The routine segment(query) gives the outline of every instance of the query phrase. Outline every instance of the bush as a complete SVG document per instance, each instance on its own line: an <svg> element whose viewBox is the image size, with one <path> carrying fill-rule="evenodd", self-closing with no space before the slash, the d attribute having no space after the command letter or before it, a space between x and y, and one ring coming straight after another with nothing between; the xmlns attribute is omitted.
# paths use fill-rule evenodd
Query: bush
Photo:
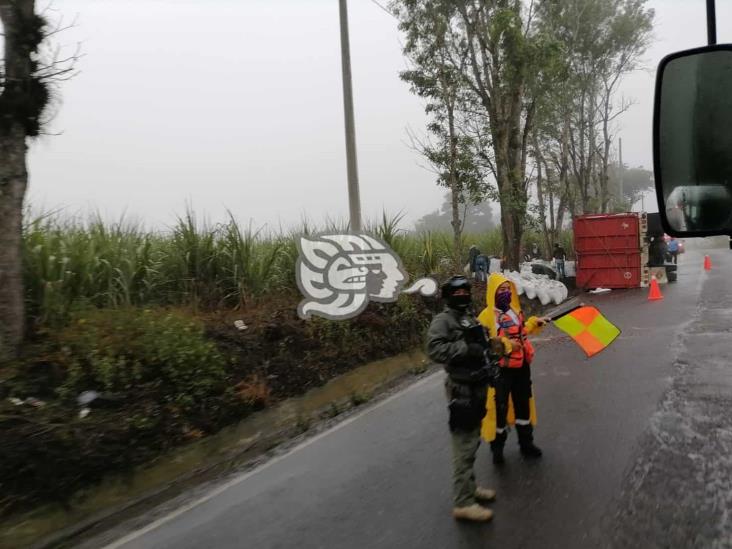
<svg viewBox="0 0 732 549"><path fill-rule="evenodd" d="M133 392L153 393L160 404L173 404L185 411L196 409L209 397L222 394L226 388L225 359L213 343L205 339L202 325L179 312L147 310L129 308L116 310L94 310L75 314L70 325L58 334L59 360L67 371L67 377L60 390L61 396L74 397L84 390L128 393Z"/></svg>
<svg viewBox="0 0 732 549"><path fill-rule="evenodd" d="M111 473L122 473L163 453L173 447L212 432L266 403L267 389L261 382L238 396L226 372L227 361L214 342L206 340L202 323L179 311L123 308L116 310L90 310L74 313L68 327L48 335L28 349L22 361L3 370L9 397L43 396L47 403L44 407L14 406L6 400L0 401L0 430L3 434L3 458L0 462L0 516L47 501L66 503L77 490L92 485ZM85 390L96 390L101 396L89 404L92 409L88 417L80 417L76 397Z"/></svg>

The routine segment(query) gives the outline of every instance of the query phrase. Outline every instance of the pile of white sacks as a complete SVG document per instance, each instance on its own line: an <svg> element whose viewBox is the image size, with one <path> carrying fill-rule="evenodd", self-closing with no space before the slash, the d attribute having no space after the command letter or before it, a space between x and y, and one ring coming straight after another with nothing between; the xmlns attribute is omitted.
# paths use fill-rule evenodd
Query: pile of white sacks
<svg viewBox="0 0 732 549"><path fill-rule="evenodd" d="M564 284L556 280L552 280L548 275L533 274L531 263L522 263L520 272L506 270L503 274L515 284L518 294L523 295L530 299L539 299L542 305L547 305L551 303L558 305L567 299L568 295L568 289ZM498 260L491 260L491 272L497 272L500 267ZM545 265L551 266L550 262Z"/></svg>

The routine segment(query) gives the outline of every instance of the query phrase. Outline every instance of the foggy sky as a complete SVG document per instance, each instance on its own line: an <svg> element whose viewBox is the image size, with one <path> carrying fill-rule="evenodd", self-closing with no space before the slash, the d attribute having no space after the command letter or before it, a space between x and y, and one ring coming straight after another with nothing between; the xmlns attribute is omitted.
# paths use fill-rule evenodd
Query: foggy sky
<svg viewBox="0 0 732 549"><path fill-rule="evenodd" d="M76 26L57 39L69 48L80 40L85 55L79 62L80 76L62 85L59 111L49 131L61 134L45 136L31 145L29 202L37 209L62 209L70 214L95 211L114 219L124 213L157 228L168 225L191 203L196 212L214 221L224 220L227 208L241 221L272 227L297 225L304 215L319 225L325 218L346 219L348 215L337 0L55 0L53 13L69 22L78 15ZM408 144L406 127L422 132L426 121L421 100L411 95L397 73L405 68L396 21L369 0L349 0L357 141L363 215L367 220L402 210L408 223L441 206L443 191ZM621 93L637 102L621 120L624 162L629 165L651 167L651 125L655 66L667 52L703 45L707 41L703 0L656 0L649 4L656 9L656 40L646 56L648 69L626 77ZM718 38L721 43L732 36L732 5L718 1Z"/></svg>

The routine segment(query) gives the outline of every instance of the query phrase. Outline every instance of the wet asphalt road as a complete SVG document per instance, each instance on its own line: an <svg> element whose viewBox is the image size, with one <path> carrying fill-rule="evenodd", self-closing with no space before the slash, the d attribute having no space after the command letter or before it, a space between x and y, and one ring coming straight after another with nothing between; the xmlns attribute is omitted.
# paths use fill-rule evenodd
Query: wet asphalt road
<svg viewBox="0 0 732 549"><path fill-rule="evenodd" d="M277 548L457 548L732 547L732 306L732 252L713 249L714 271L703 273L701 255L691 250L683 256L678 283L662 286L664 301L648 303L646 290L618 291L588 299L624 331L614 345L590 361L553 327L541 334L533 374L539 421L535 435L546 456L538 462L524 461L519 455L514 432L509 437L506 466L500 471L491 466L489 448L481 446L476 466L480 483L498 489L494 520L486 525L456 524L451 517L449 437L441 373L430 376L264 466L237 479L205 501L194 503L144 530L134 531L109 547L170 549Z"/></svg>

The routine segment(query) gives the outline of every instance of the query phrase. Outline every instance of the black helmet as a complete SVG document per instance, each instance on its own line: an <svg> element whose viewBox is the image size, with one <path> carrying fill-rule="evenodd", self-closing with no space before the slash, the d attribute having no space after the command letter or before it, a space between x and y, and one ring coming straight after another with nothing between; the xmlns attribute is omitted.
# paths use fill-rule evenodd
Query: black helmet
<svg viewBox="0 0 732 549"><path fill-rule="evenodd" d="M471 296L457 296L453 297L454 292L459 289L464 289L470 292L471 288L470 281L464 276L460 275L456 275L447 280L441 287L441 297L447 301L448 306L458 309L465 309L471 304Z"/></svg>
<svg viewBox="0 0 732 549"><path fill-rule="evenodd" d="M465 289L469 291L471 290L471 285L469 280L465 276L461 275L455 275L443 283L441 287L441 294L443 299L445 299L452 295L453 292L458 289Z"/></svg>

